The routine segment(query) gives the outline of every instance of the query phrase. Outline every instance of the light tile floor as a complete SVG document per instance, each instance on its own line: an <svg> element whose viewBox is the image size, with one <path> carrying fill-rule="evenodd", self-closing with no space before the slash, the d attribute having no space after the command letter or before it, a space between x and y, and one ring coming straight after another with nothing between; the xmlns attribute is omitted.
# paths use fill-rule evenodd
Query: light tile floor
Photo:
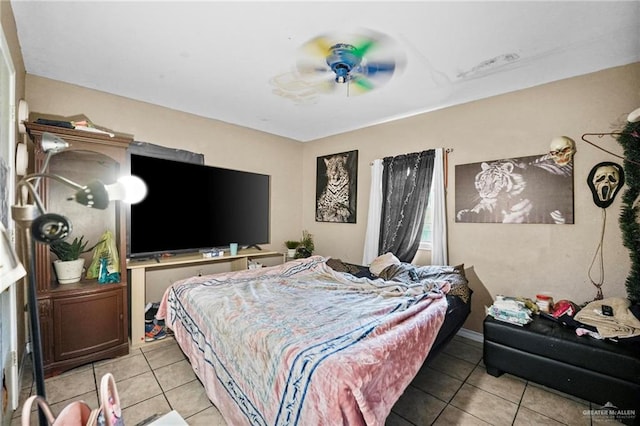
<svg viewBox="0 0 640 426"><path fill-rule="evenodd" d="M396 404L386 422L386 426L436 425L588 425L600 423L617 424L613 419L592 417L589 410L597 410L599 406L534 384L506 374L498 378L488 375L482 363L482 344L457 335L436 359L422 368ZM202 385L192 371L190 365L173 339L169 337L134 351L127 356L86 365L44 381L48 399L55 414L71 401L83 399L92 407L98 407L98 395L96 386L104 373L111 372L115 377L123 408L126 426L147 424L152 420L175 409L190 425L221 426L226 424L217 409L207 398ZM24 376L20 403L36 390L30 373ZM21 425L20 407L14 414L11 426Z"/></svg>

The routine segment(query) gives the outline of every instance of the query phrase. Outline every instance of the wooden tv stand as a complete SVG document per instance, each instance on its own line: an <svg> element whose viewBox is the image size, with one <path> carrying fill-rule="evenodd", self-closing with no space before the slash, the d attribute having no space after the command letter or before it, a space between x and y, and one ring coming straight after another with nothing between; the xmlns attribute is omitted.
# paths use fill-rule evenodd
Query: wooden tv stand
<svg viewBox="0 0 640 426"><path fill-rule="evenodd" d="M274 257L278 257L285 263L286 255L278 252L252 249L238 250L238 255L232 256L226 251L224 256L205 258L201 254L179 255L157 259L143 260L129 260L126 267L130 272L131 293L130 297L131 317L131 348L139 348L145 344L145 324L144 319L145 313L144 309L146 304L145 296L146 286L146 271L153 269L172 269L200 264L221 263L228 263L231 271L248 270L249 259L256 259Z"/></svg>

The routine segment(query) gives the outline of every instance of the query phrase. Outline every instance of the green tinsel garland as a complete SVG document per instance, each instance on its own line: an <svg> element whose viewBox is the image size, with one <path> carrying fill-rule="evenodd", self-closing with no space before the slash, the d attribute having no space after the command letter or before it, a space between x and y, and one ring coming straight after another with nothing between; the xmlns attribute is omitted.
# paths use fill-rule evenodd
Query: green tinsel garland
<svg viewBox="0 0 640 426"><path fill-rule="evenodd" d="M627 296L632 304L640 303L640 224L637 219L639 208L633 204L640 195L640 122L632 123L628 122L621 134L618 135L618 142L623 146L625 159L623 164L627 188L622 197L622 208L619 220L624 246L630 250L631 269L626 281Z"/></svg>

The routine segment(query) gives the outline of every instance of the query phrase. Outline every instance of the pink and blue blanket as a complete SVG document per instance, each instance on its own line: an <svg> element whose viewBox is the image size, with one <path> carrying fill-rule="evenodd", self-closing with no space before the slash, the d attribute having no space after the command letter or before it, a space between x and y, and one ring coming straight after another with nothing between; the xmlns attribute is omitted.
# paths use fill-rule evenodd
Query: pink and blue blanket
<svg viewBox="0 0 640 426"><path fill-rule="evenodd" d="M383 425L392 407L418 371L429 351L444 319L447 306L445 295L449 289L449 283L430 281L403 283L354 277L348 274L335 271L326 265L326 257L314 256L273 267L190 278L174 283L165 293L156 318L164 318L213 402L230 425L319 425L324 424Z"/></svg>

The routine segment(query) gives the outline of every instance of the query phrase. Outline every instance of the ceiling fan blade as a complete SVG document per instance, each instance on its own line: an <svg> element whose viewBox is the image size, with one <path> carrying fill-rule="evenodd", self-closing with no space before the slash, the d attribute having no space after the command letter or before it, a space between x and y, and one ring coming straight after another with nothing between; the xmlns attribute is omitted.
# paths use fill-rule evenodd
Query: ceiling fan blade
<svg viewBox="0 0 640 426"><path fill-rule="evenodd" d="M335 92L338 88L339 85L335 83L335 82L332 76L331 78L325 80L321 82L316 84L315 89L320 93L327 94Z"/></svg>
<svg viewBox="0 0 640 426"><path fill-rule="evenodd" d="M318 36L303 45L304 50L313 56L318 56L324 58L330 54L333 43L325 36Z"/></svg>
<svg viewBox="0 0 640 426"><path fill-rule="evenodd" d="M300 56L297 62L297 73L304 80L314 84L321 82L322 88L316 87L317 92L332 91L344 86L343 83L348 83L347 88L352 87L354 94L368 92L385 84L394 74L402 69L404 62L404 55L395 48L392 40L385 35L368 30L365 30L359 34L325 34L317 36L302 45L299 52ZM331 79L326 79L328 74Z"/></svg>
<svg viewBox="0 0 640 426"><path fill-rule="evenodd" d="M389 61L387 62L370 62L362 67L362 73L370 76L374 76L380 73L392 74L396 70L396 65L395 61Z"/></svg>
<svg viewBox="0 0 640 426"><path fill-rule="evenodd" d="M314 74L324 74L332 70L325 64L320 63L322 62L317 61L299 60L296 65L298 72L305 75Z"/></svg>
<svg viewBox="0 0 640 426"><path fill-rule="evenodd" d="M373 39L368 38L366 39L365 39L359 44L355 46L354 54L360 58L362 58L367 54L370 49L374 47L377 43L377 41Z"/></svg>
<svg viewBox="0 0 640 426"><path fill-rule="evenodd" d="M375 87L371 81L365 77L360 76L356 76L351 79L351 83L355 85L357 89L358 89L362 92L373 90Z"/></svg>

